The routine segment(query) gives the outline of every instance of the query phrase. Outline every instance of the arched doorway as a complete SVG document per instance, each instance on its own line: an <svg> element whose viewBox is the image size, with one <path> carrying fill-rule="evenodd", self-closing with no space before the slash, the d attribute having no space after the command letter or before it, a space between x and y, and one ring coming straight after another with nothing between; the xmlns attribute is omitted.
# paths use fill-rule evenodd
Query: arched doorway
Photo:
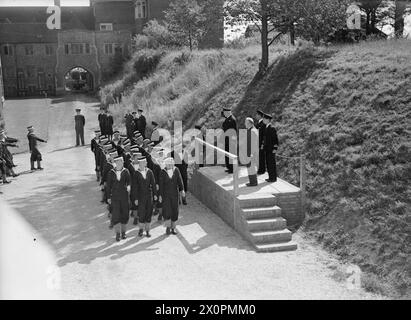
<svg viewBox="0 0 411 320"><path fill-rule="evenodd" d="M89 71L82 67L78 66L69 70L64 76L64 88L66 92L74 92L72 93L81 92L89 92L94 90L94 83L93 74Z"/></svg>

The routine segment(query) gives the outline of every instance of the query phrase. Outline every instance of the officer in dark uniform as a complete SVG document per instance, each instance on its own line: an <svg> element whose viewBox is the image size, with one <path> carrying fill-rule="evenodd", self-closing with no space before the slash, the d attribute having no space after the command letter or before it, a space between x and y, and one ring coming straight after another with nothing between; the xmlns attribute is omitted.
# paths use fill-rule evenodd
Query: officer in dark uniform
<svg viewBox="0 0 411 320"><path fill-rule="evenodd" d="M100 107L101 112L100 113L98 116L98 119L100 131L103 136L107 135L107 130L106 126L107 118L107 114L105 113L105 109L102 107Z"/></svg>
<svg viewBox="0 0 411 320"><path fill-rule="evenodd" d="M81 114L81 109L76 109L75 121L76 141L76 146L79 146L80 144L80 139L83 146L85 145L84 138L84 133L85 119L84 115Z"/></svg>
<svg viewBox="0 0 411 320"><path fill-rule="evenodd" d="M264 123L266 126L264 140L264 149L265 153L266 165L269 177L265 180L268 182L276 182L277 180L276 160L275 155L279 147L279 143L276 129L274 127L271 123L273 116L266 114L264 116Z"/></svg>
<svg viewBox="0 0 411 320"><path fill-rule="evenodd" d="M265 157L265 152L263 146L264 139L266 126L264 123L263 119L264 115L264 112L260 110L257 111L257 116L256 116L258 123L257 121L256 129L258 130L259 134L259 165L257 174L260 175L264 174L266 172Z"/></svg>
<svg viewBox="0 0 411 320"><path fill-rule="evenodd" d="M135 131L135 123L134 119L136 112L130 113L129 111L125 116L125 123L126 131L128 139L130 139L131 140L133 136L133 132Z"/></svg>
<svg viewBox="0 0 411 320"><path fill-rule="evenodd" d="M135 124L135 128L142 134L143 138L145 138L146 128L147 124L145 116L143 115L143 111L142 109L138 109L138 112L135 119L134 118Z"/></svg>
<svg viewBox="0 0 411 320"><path fill-rule="evenodd" d="M224 133L226 133L225 140L225 151L230 153L237 154L237 145L236 140L237 136L237 124L236 119L231 112L231 108L226 107L222 109L225 120L222 126ZM226 170L229 174L233 173L233 166L230 162L230 158L225 156ZM231 144L231 149L230 147Z"/></svg>

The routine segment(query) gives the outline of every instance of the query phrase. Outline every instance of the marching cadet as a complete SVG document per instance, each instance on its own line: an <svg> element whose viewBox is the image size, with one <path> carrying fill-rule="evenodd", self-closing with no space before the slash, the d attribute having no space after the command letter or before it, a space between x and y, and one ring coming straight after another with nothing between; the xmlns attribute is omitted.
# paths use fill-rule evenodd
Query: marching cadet
<svg viewBox="0 0 411 320"><path fill-rule="evenodd" d="M95 169L97 181L98 183L100 180L99 167L98 162L99 152L98 152L100 136L101 136L101 131L99 130L97 130L93 133L95 133L95 137L91 140L91 151L93 152L95 160Z"/></svg>
<svg viewBox="0 0 411 320"><path fill-rule="evenodd" d="M153 131L152 130L151 141L154 142L155 147L156 146L162 142L164 137L160 136L159 129L159 125L156 121L152 121Z"/></svg>
<svg viewBox="0 0 411 320"><path fill-rule="evenodd" d="M162 205L162 214L165 220L166 224L166 234L168 235L172 234L177 236L176 225L177 220L178 222L179 212L179 204L180 194L185 197L184 187L180 172L175 166L173 158L167 158L165 161L165 169L161 171L160 177L159 188L159 200Z"/></svg>
<svg viewBox="0 0 411 320"><path fill-rule="evenodd" d="M152 218L153 212L153 201L156 197L156 185L154 175L152 171L147 166L147 162L145 157L140 157L138 160L138 166L134 172L132 179L134 179L134 187L132 191L132 199L133 203L137 206L138 210L139 232L139 236L143 237L144 229L146 232L146 236L151 238L150 231L150 226Z"/></svg>
<svg viewBox="0 0 411 320"><path fill-rule="evenodd" d="M107 203L107 195L106 191L107 191L106 187L108 175L109 171L113 168L113 157L117 157L117 153L115 149L110 149L110 145L105 145L104 148L105 152L103 160L101 176L101 181L100 185L102 186L103 196L101 202L103 203Z"/></svg>
<svg viewBox="0 0 411 320"><path fill-rule="evenodd" d="M179 169L182 179L185 193L186 194L188 190L188 154L186 148L189 143L190 142L184 141L183 149L181 150L177 150L180 149L179 144L175 145L174 149L171 153L171 157L173 158L175 162L175 166ZM187 205L186 195L185 197L182 197L182 201L183 205Z"/></svg>
<svg viewBox="0 0 411 320"><path fill-rule="evenodd" d="M135 127L142 135L144 139L145 137L146 128L147 124L146 119L144 115L143 114L143 110L139 108L135 119Z"/></svg>
<svg viewBox="0 0 411 320"><path fill-rule="evenodd" d="M263 145L265 133L266 126L264 122L264 112L258 109L256 117L258 122L257 121L256 129L258 129L259 135L259 163L257 175L263 175L266 171L266 167L265 162L266 164L265 155L265 151Z"/></svg>
<svg viewBox="0 0 411 320"><path fill-rule="evenodd" d="M123 158L119 157L114 159L115 169L111 169L108 176L107 185L108 202L111 205L112 213L111 221L114 227L116 235L116 241L120 241L120 239L126 239L127 224L129 220L129 195L131 188L130 184L131 182L130 172L124 167Z"/></svg>
<svg viewBox="0 0 411 320"><path fill-rule="evenodd" d="M266 127L264 139L264 149L265 153L266 165L269 177L265 180L268 182L276 182L277 180L276 160L275 156L279 146L279 142L276 130L271 123L273 116L266 114L264 116L264 123Z"/></svg>
<svg viewBox="0 0 411 320"><path fill-rule="evenodd" d="M37 142L39 141L45 143L47 143L47 141L39 138L35 135L33 126L29 126L28 128L27 126L28 131L28 135L27 136L29 143L29 149L31 153L30 159L31 165L31 170L44 170L41 166L42 156L40 152L37 147ZM37 169L33 166L36 161L37 163Z"/></svg>
<svg viewBox="0 0 411 320"><path fill-rule="evenodd" d="M231 111L231 108L226 107L222 109L225 119L222 126L223 131L227 134L225 137L225 151L235 154L237 153L236 135L234 136L237 132L237 123L235 118ZM233 172L233 164L230 163L230 158L225 156L226 170L227 173L232 174Z"/></svg>
<svg viewBox="0 0 411 320"><path fill-rule="evenodd" d="M20 176L14 172L14 168L15 166L13 161L13 157L11 153L8 149L8 147L13 147L17 148L18 147L16 144L18 141L18 139L10 138L6 136L4 129L0 129L0 142L2 150L1 152L2 154L2 158L4 162L7 176L8 171L12 177L15 177Z"/></svg>
<svg viewBox="0 0 411 320"><path fill-rule="evenodd" d="M81 109L76 109L75 121L76 141L76 147L80 145L80 139L83 147L85 145L84 140L84 135L85 119L84 115L81 114Z"/></svg>
<svg viewBox="0 0 411 320"><path fill-rule="evenodd" d="M98 116L98 120L101 133L103 136L107 135L107 114L104 108L102 107L100 107L100 113Z"/></svg>
<svg viewBox="0 0 411 320"><path fill-rule="evenodd" d="M250 159L250 162L246 165L248 173L249 181L247 184L248 187L253 187L258 186L257 171L258 165L258 161L257 161L259 149L258 146L258 131L254 125L254 121L251 117L247 117L245 121L245 125L247 130L247 155Z"/></svg>
<svg viewBox="0 0 411 320"><path fill-rule="evenodd" d="M128 169L128 167L131 163L132 162L131 153L131 143L129 139L128 138L123 141L122 142L122 147L123 151L121 155L122 156L123 156L124 163L124 167Z"/></svg>
<svg viewBox="0 0 411 320"><path fill-rule="evenodd" d="M155 193L157 194L159 191L159 183L161 170L162 170L160 162L163 156L164 149L156 147L153 147L153 148L150 153L146 153L147 167L153 172L156 184ZM157 216L158 214L158 221L162 221L162 217L161 210L162 206L157 197L157 198L154 199L154 215Z"/></svg>
<svg viewBox="0 0 411 320"><path fill-rule="evenodd" d="M136 112L130 113L129 111L125 116L125 124L127 136L127 138L131 140L133 136L133 132L135 131L135 124L134 120Z"/></svg>
<svg viewBox="0 0 411 320"><path fill-rule="evenodd" d="M142 157L142 154L138 152L138 149L134 148L132 148L132 162L127 169L129 170L131 178L131 183L130 204L130 212L131 210L130 216L134 218L133 223L133 225L137 226L138 224L138 208L132 198L133 194L135 194L135 190L134 189L136 188L133 177L136 170L138 170L139 166L138 159Z"/></svg>

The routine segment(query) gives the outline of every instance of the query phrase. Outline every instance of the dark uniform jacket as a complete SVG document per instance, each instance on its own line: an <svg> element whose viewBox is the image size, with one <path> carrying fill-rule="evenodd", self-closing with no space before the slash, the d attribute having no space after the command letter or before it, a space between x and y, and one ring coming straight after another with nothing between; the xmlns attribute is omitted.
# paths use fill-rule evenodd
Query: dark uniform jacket
<svg viewBox="0 0 411 320"><path fill-rule="evenodd" d="M142 135L144 137L145 137L146 125L147 125L146 120L146 118L142 115L138 118L134 119L135 125L135 129L139 131Z"/></svg>
<svg viewBox="0 0 411 320"><path fill-rule="evenodd" d="M145 200L152 200L154 195L156 194L156 184L153 172L147 168L146 176L145 180L139 170L134 170L132 177L132 184L131 198L133 205L136 199L139 203Z"/></svg>
<svg viewBox="0 0 411 320"><path fill-rule="evenodd" d="M115 169L110 169L107 179L107 198L118 201L123 201L128 203L128 194L127 187L131 184L131 180L129 171L124 167L121 173L120 180L118 182Z"/></svg>
<svg viewBox="0 0 411 320"><path fill-rule="evenodd" d="M75 115L75 130L78 131L83 130L85 125L85 119L84 115Z"/></svg>
<svg viewBox="0 0 411 320"><path fill-rule="evenodd" d="M263 120L261 120L257 123L256 128L258 129L259 133L259 146L261 147L263 145L264 141L266 125L264 124Z"/></svg>
<svg viewBox="0 0 411 320"><path fill-rule="evenodd" d="M264 150L267 152L272 152L273 150L277 150L279 145L279 142L276 130L271 124L268 124L265 131L264 142Z"/></svg>

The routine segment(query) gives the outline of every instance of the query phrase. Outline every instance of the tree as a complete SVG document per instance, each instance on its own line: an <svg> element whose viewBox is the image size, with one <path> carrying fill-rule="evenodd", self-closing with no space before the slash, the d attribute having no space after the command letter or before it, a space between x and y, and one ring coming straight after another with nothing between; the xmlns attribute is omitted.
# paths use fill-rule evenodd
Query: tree
<svg viewBox="0 0 411 320"><path fill-rule="evenodd" d="M366 25L365 23L366 34L368 35L376 33L378 29L377 28L376 26L378 22L377 15L378 10L383 2L383 0L361 0L358 4L363 13L365 13L366 17Z"/></svg>
<svg viewBox="0 0 411 320"><path fill-rule="evenodd" d="M167 25L169 31L173 34L175 38L181 45L189 45L190 51L197 46L206 31L204 27L205 26L206 16L204 13L203 8L196 0L173 0L170 4L169 8L165 11L165 18Z"/></svg>

